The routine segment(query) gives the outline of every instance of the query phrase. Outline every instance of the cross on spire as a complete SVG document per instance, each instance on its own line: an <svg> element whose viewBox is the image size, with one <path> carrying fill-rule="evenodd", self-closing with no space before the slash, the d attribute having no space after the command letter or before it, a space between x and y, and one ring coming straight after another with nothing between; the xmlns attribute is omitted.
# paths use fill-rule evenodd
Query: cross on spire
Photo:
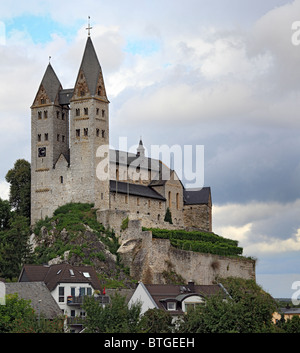
<svg viewBox="0 0 300 353"><path fill-rule="evenodd" d="M85 29L88 30L88 34L89 38L91 33L90 32L90 30L94 27L91 27L90 22L90 16L88 16L88 27Z"/></svg>

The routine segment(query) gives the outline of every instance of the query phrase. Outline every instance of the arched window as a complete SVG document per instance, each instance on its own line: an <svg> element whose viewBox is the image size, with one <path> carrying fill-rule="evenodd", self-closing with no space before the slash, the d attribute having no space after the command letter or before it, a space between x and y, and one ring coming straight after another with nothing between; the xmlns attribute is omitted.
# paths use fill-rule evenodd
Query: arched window
<svg viewBox="0 0 300 353"><path fill-rule="evenodd" d="M169 191L168 195L169 207L170 209L172 205L170 204L172 204L171 201L171 191Z"/></svg>

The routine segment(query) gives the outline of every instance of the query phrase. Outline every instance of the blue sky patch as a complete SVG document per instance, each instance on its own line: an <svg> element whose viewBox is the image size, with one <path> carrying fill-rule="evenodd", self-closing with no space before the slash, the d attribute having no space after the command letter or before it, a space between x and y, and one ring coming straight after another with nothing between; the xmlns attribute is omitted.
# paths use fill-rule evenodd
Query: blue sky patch
<svg viewBox="0 0 300 353"><path fill-rule="evenodd" d="M124 49L125 51L135 55L137 54L139 55L148 56L160 50L160 44L157 40L147 39L128 39L127 44Z"/></svg>

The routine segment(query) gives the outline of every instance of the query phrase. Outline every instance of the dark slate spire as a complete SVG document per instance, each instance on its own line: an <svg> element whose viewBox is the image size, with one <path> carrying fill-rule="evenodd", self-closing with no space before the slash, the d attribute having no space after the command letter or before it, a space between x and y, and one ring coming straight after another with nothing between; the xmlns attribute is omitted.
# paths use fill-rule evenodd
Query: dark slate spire
<svg viewBox="0 0 300 353"><path fill-rule="evenodd" d="M102 75L102 71L95 49L90 36L89 35L86 45L82 61L79 72L82 71L84 74L91 96L95 95L97 91L97 87L99 80L99 76Z"/></svg>
<svg viewBox="0 0 300 353"><path fill-rule="evenodd" d="M55 102L59 92L62 88L62 86L57 76L50 63L49 63L43 78L41 84L46 92L47 95L51 102Z"/></svg>

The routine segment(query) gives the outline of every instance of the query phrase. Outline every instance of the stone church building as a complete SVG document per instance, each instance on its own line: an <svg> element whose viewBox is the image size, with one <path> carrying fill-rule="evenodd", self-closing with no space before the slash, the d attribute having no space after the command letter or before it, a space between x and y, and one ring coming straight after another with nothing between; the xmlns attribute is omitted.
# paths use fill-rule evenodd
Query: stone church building
<svg viewBox="0 0 300 353"><path fill-rule="evenodd" d="M206 231L212 231L212 205L210 188L205 187L196 191L186 189L178 178L175 172L160 161L146 158L142 140L135 154L109 149L109 104L102 71L91 37L88 36L82 60L75 83L74 88L64 90L50 63L47 68L31 108L31 165L32 169L31 186L31 223L51 215L58 207L71 202L93 203L98 211L98 219L106 226L111 226L128 216L131 220L138 219L147 227L200 229ZM167 208L171 211L173 225L164 221ZM105 167L105 158L109 161ZM107 175L103 179L99 174ZM169 174L168 179L162 176Z"/></svg>

